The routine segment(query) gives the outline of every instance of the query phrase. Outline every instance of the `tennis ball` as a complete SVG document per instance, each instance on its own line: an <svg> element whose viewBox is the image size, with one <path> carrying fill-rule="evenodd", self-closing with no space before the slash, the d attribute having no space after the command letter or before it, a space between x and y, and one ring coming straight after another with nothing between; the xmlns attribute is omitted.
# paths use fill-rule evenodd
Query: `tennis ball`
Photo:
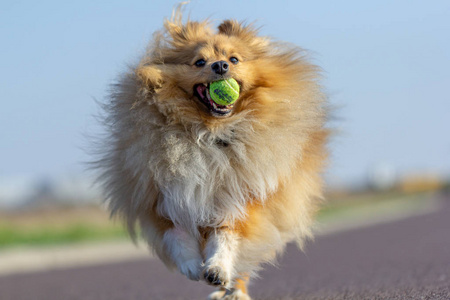
<svg viewBox="0 0 450 300"><path fill-rule="evenodd" d="M220 105L225 106L233 104L237 100L239 96L239 85L235 79L231 78L229 79L216 81L211 83L209 90L211 99L216 103Z"/></svg>

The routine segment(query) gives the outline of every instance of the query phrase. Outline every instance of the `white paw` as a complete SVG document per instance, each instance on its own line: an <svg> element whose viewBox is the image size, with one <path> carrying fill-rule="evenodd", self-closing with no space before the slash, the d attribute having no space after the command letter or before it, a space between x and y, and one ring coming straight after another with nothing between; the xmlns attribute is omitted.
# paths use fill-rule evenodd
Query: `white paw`
<svg viewBox="0 0 450 300"><path fill-rule="evenodd" d="M199 281L202 271L202 266L203 262L201 258L195 258L183 262L178 265L178 268L181 273L191 280L198 281Z"/></svg>
<svg viewBox="0 0 450 300"><path fill-rule="evenodd" d="M219 290L217 291L216 291L212 293L208 296L207 300L217 300L221 299L225 296L225 292L227 291L223 290Z"/></svg>
<svg viewBox="0 0 450 300"><path fill-rule="evenodd" d="M203 272L204 279L206 280L207 284L209 284L215 286L228 286L231 281L230 278L231 280L230 272L225 271L224 269L218 266L207 266Z"/></svg>
<svg viewBox="0 0 450 300"><path fill-rule="evenodd" d="M189 279L197 281L200 279L202 273L203 263L203 259L200 252L198 240L193 237L187 232L179 228L176 228L169 230L164 234L163 241L166 250L172 259L178 270Z"/></svg>

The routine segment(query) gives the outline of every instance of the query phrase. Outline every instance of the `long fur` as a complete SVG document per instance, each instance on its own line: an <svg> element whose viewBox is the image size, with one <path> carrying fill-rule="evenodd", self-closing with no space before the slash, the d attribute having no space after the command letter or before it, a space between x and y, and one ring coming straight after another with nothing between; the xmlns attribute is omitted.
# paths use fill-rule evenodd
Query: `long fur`
<svg viewBox="0 0 450 300"><path fill-rule="evenodd" d="M178 13L156 33L147 51L138 64L130 68L112 88L109 100L105 105L106 117L105 121L109 134L102 144L102 154L97 164L102 171L101 177L112 213L124 218L132 235L136 224L141 227L142 235L170 268L176 265L164 245L168 229L181 228L201 245L205 245L208 230L215 230L224 226L235 230L239 241L234 258L236 274L253 274L262 263L272 261L288 241L296 240L300 246L306 238L311 236L311 225L321 194L320 173L326 159L325 144L329 133L324 129L326 98L319 83L319 68L307 61L305 51L293 45L276 42L264 37L259 37L256 29L233 20L224 21L215 32L208 21L183 23ZM241 83L241 94L230 117L219 118L211 114L193 95L193 86L199 82L211 82L210 67L198 68L194 64L199 57L208 57L215 60L228 59L231 55L238 56L240 63L230 69L231 76Z"/></svg>

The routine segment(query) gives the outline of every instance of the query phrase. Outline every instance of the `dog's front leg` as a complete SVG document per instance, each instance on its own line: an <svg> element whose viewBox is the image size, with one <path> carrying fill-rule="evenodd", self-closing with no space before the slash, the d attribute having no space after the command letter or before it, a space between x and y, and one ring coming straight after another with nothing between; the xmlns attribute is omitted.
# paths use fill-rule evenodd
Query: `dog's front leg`
<svg viewBox="0 0 450 300"><path fill-rule="evenodd" d="M181 273L192 280L199 281L202 270L203 261L198 240L182 229L178 228L171 228L164 233L163 240L163 245L171 259Z"/></svg>
<svg viewBox="0 0 450 300"><path fill-rule="evenodd" d="M205 258L205 267L203 275L207 283L213 285L228 288L231 286L231 282L234 277L234 263L238 246L238 235L228 227L224 227L212 230L207 239L204 250Z"/></svg>

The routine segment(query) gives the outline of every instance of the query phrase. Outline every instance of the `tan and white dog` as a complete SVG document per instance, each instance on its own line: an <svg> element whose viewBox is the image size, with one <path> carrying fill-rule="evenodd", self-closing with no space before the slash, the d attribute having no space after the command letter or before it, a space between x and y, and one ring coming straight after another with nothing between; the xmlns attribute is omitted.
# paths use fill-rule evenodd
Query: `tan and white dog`
<svg viewBox="0 0 450 300"><path fill-rule="evenodd" d="M319 83L319 69L307 61L302 49L259 36L254 28L232 20L223 21L214 31L208 21L182 23L180 14L176 13L172 19L165 22L164 29L155 33L154 38L140 62L123 75L113 87L108 101L105 105L105 122L109 135L102 141L100 158L97 162L112 213L124 218L133 237L137 224L143 237L167 266L177 270L192 280L203 280L220 288L209 299L249 299L246 286L249 278L255 275L262 263L273 262L288 242L295 241L301 246L306 239L311 237L311 225L321 196L322 182L320 176L326 157L325 146L329 132L324 127L326 116L326 98ZM240 94L236 103L228 106L218 105L211 100L207 88L210 82L233 77L240 84Z"/></svg>

